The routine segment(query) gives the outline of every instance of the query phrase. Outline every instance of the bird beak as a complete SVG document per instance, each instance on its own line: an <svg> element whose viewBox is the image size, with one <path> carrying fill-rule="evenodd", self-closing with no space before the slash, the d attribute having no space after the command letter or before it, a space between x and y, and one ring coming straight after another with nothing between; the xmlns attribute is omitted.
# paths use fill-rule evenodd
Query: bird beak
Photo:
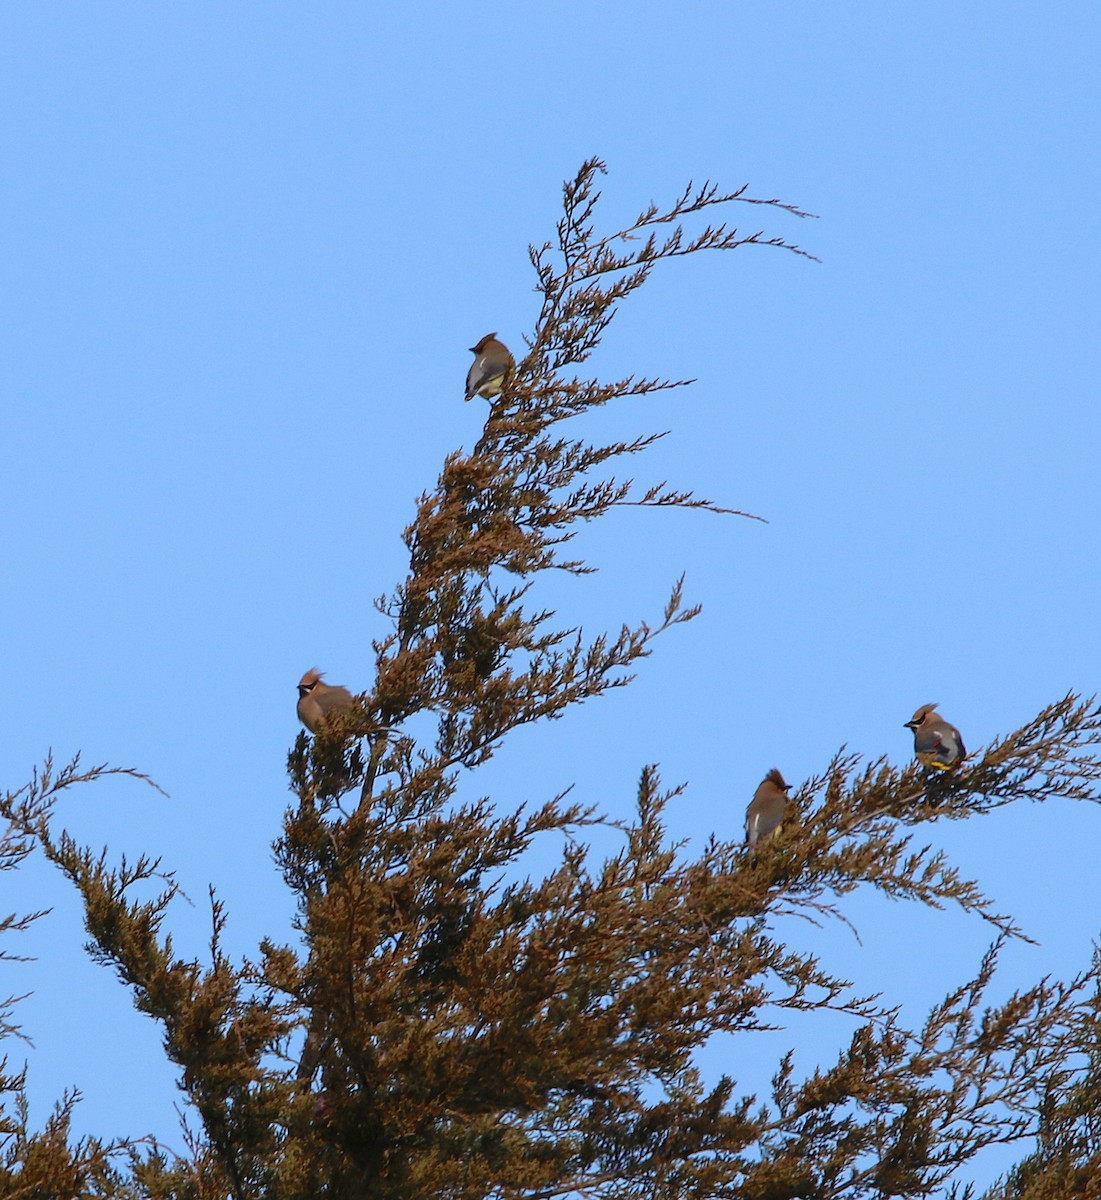
<svg viewBox="0 0 1101 1200"><path fill-rule="evenodd" d="M904 723L904 727L912 730L916 728L916 723L912 721Z"/></svg>

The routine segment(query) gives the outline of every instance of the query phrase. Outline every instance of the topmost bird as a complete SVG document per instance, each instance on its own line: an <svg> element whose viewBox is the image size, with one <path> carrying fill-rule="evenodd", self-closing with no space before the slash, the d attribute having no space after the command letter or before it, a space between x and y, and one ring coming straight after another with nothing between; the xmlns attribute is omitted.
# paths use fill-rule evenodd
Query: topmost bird
<svg viewBox="0 0 1101 1200"><path fill-rule="evenodd" d="M469 400L476 394L487 400L500 393L514 372L515 366L513 357L505 345L496 338L495 332L491 332L470 348L475 358L469 369L466 381L465 401Z"/></svg>
<svg viewBox="0 0 1101 1200"><path fill-rule="evenodd" d="M959 730L940 716L934 704L925 704L918 708L911 719L904 726L913 730L915 743L915 755L923 765L944 771L957 767L966 757L966 750Z"/></svg>

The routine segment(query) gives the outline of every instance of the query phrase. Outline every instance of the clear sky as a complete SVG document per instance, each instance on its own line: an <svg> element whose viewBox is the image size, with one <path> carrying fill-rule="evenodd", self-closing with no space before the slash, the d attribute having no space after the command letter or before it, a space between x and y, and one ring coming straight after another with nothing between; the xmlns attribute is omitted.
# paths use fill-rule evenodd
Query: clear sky
<svg viewBox="0 0 1101 1200"><path fill-rule="evenodd" d="M589 631L656 614L680 572L704 615L665 638L633 687L515 739L471 787L509 805L565 788L625 815L644 762L689 787L668 815L677 837L738 836L752 788L774 764L796 782L822 769L838 746L907 761L913 708L935 700L975 749L1070 690L1098 690L1098 249L1101 11L1095 3L653 3L73 5L41 0L0 11L0 259L2 322L3 665L8 700L0 747L0 787L18 787L48 750L148 771L171 796L122 780L72 793L58 816L93 848L161 854L195 904L174 910L178 950L202 956L209 929L208 883L228 905L230 948L249 954L264 934L287 939L291 905L270 860L288 795L284 757L296 734L295 682L313 664L356 691L370 683L370 639L386 630L371 602L405 573L400 532L447 450L476 440L486 407L460 399L471 345L491 328L516 349L538 312L526 246L552 238L563 180L593 153L610 165L598 222L609 229L702 179L802 205L815 222L744 208L738 221L803 243L822 263L760 248L670 264L615 320L594 367L697 379L695 387L599 416L622 437L659 428L672 431L634 471L766 516L768 524L672 512L627 511L583 532L580 545L602 573L537 592ZM85 1093L77 1128L107 1135L152 1130L178 1148L175 1087L154 1027L110 974L83 957L80 912L62 880L38 861L1 880L0 909L54 908L11 948L38 961L4 965L0 993L22 993L34 1119L69 1085ZM1055 802L922 829L1038 940L1006 951L1000 991L1086 967L1097 930L1101 809ZM795 924L786 933L867 990L886 989L914 1021L976 965L992 931L981 922L856 896L843 905L862 935ZM849 1035L843 1024L712 1046L707 1063L758 1086L788 1044L806 1071Z"/></svg>

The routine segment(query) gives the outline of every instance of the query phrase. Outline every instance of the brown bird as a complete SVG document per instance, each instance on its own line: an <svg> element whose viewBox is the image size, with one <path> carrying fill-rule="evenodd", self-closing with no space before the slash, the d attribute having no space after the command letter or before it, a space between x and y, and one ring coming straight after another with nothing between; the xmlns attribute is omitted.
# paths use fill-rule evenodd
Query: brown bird
<svg viewBox="0 0 1101 1200"><path fill-rule="evenodd" d="M771 769L757 788L746 814L746 843L755 848L758 842L769 837L780 827L785 817L789 801L787 795L790 787L777 769Z"/></svg>
<svg viewBox="0 0 1101 1200"><path fill-rule="evenodd" d="M959 730L940 716L934 703L920 706L905 726L914 732L915 755L922 764L942 771L954 769L966 758L966 750Z"/></svg>
<svg viewBox="0 0 1101 1200"><path fill-rule="evenodd" d="M493 332L486 335L474 346L470 348L475 358L469 369L466 381L465 401L469 400L476 394L487 400L499 394L514 372L515 366L514 359L505 345L496 338Z"/></svg>
<svg viewBox="0 0 1101 1200"><path fill-rule="evenodd" d="M328 685L322 681L324 676L316 668L312 668L303 675L298 685L297 714L303 725L312 733L317 734L333 714L353 711L356 706L355 698L345 687Z"/></svg>

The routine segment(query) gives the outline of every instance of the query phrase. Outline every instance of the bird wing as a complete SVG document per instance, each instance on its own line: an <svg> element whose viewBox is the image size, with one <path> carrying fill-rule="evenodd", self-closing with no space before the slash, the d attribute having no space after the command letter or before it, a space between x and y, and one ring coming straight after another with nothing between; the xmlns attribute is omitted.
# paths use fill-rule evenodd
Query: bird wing
<svg viewBox="0 0 1101 1200"><path fill-rule="evenodd" d="M345 687L331 687L326 691L315 696L316 700L321 711L326 716L334 712L351 708L354 702L351 694Z"/></svg>
<svg viewBox="0 0 1101 1200"><path fill-rule="evenodd" d="M487 360L485 354L481 354L475 358L468 372L466 384L466 400L472 398L488 380L493 377L494 372Z"/></svg>
<svg viewBox="0 0 1101 1200"><path fill-rule="evenodd" d="M934 765L940 764L946 767L954 766L967 756L960 732L945 721L921 729L915 732L915 748L918 753L934 756Z"/></svg>
<svg viewBox="0 0 1101 1200"><path fill-rule="evenodd" d="M476 393L479 381L478 376L479 361L475 359L468 371L466 381L465 398L468 400Z"/></svg>
<svg viewBox="0 0 1101 1200"><path fill-rule="evenodd" d="M782 824L786 814L787 802L783 796L755 797L747 813L746 824L747 843L755 846L759 841L770 836Z"/></svg>
<svg viewBox="0 0 1101 1200"><path fill-rule="evenodd" d="M939 730L934 727L925 726L915 730L915 751L924 754L934 754L940 751L948 751L949 747L943 741Z"/></svg>

